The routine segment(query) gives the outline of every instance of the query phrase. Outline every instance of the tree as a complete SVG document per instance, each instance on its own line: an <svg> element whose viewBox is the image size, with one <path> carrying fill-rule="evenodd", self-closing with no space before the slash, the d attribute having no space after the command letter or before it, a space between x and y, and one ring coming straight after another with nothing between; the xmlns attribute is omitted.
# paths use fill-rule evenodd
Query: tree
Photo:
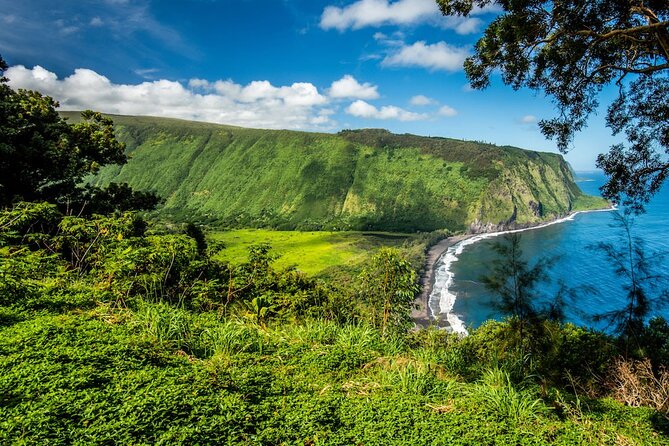
<svg viewBox="0 0 669 446"><path fill-rule="evenodd" d="M396 249L388 248L382 248L372 259L370 265L365 268L361 274L362 292L370 308L373 323L380 328L384 337L391 330L396 331L408 328L411 321L410 314L418 288L417 282L417 276L410 263Z"/></svg>
<svg viewBox="0 0 669 446"><path fill-rule="evenodd" d="M499 69L504 83L516 89L527 87L544 92L553 98L558 110L558 117L540 121L540 127L545 136L556 140L559 150L565 153L570 149L574 134L586 126L588 116L599 107L598 96L604 86L614 83L618 88L618 97L608 106L607 123L614 135L624 134L628 143L613 146L608 153L599 155L596 163L610 178L602 189L604 197L630 206L638 213L661 185L669 172L669 103L666 99L669 95L669 3L665 0L557 0L547 1L525 0L436 0L445 15L468 16L475 7L496 6L503 11L488 27L476 45L474 54L465 61L464 68L473 88L482 89L489 85L492 72Z"/></svg>
<svg viewBox="0 0 669 446"><path fill-rule="evenodd" d="M150 193L136 193L125 185L116 185L106 189L82 186L83 177L95 173L104 165L125 163L127 158L124 152L125 146L115 138L112 120L90 110L81 113L81 122L71 125L57 113L58 103L51 98L34 91L22 90L15 91L8 86L6 77L0 76L0 207L6 207L18 201L46 201L58 204L68 212L74 205L79 213L89 205L92 212L110 212L118 205L124 208L153 208L157 203L157 197ZM0 55L0 75L8 68Z"/></svg>
<svg viewBox="0 0 669 446"><path fill-rule="evenodd" d="M200 255L204 255L206 253L208 246L205 234L201 227L189 221L186 225L185 233L187 235L195 240L198 252Z"/></svg>
<svg viewBox="0 0 669 446"><path fill-rule="evenodd" d="M77 208L81 213L88 214L110 214L114 212L124 212L134 210L150 210L155 208L162 200L154 192L137 191L133 189L126 183L110 183L107 187L103 188L90 185L86 185L76 189L77 195L71 202L71 206Z"/></svg>
<svg viewBox="0 0 669 446"><path fill-rule="evenodd" d="M494 243L491 248L499 255L491 264L489 274L480 279L487 289L494 293L499 298L493 302L493 306L500 314L511 317L511 327L517 330L520 347L524 351L525 340L529 334L535 335L535 329L539 329L543 320L552 319L561 314L561 297L563 289L558 295L555 301L544 307L539 304L546 300L538 288L539 283L548 281L547 271L554 262L555 258L542 258L531 266L523 257L521 246L521 236L516 233L511 233L504 236L503 241Z"/></svg>
<svg viewBox="0 0 669 446"><path fill-rule="evenodd" d="M662 291L660 286L661 277L654 272L654 263L662 260L661 256L648 257L645 252L643 241L634 235L632 230L633 221L630 215L616 212L614 215L615 223L621 230L620 240L617 244L609 242L599 242L593 246L604 253L614 268L615 274L624 280L623 288L626 293L626 301L623 307L596 316L595 320L604 320L610 323L625 342L626 356L633 339L638 347L642 345L640 339L643 333L646 320L655 306L661 302L661 298L666 296L666 291Z"/></svg>

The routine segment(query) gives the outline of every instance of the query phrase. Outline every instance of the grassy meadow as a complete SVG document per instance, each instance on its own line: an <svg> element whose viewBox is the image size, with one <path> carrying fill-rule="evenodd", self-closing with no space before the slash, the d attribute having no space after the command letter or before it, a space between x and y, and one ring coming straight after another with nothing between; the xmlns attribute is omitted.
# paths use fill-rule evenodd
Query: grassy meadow
<svg viewBox="0 0 669 446"><path fill-rule="evenodd" d="M414 234L383 233L375 232L343 232L321 231L316 232L294 231L280 231L257 229L240 229L225 231L213 231L207 234L215 242L222 243L222 249L215 256L218 260L240 263L248 260L249 248L254 244L267 243L272 247L273 254L277 257L275 264L278 268L288 268L293 267L311 276L327 275L328 271L342 268L351 269L359 268L374 255L380 247L391 247L402 248L412 253L410 248L414 243L421 245L421 238Z"/></svg>

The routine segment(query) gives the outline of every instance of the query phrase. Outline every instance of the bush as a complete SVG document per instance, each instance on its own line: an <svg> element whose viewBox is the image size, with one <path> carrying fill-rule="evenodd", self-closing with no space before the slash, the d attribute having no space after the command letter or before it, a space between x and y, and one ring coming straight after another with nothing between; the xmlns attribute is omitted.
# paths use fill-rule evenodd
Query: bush
<svg viewBox="0 0 669 446"><path fill-rule="evenodd" d="M546 413L547 409L542 400L533 396L529 390L517 390L512 383L509 373L499 368L492 368L485 371L478 385L472 387L467 393L476 405L481 403L483 410L490 412L503 419L508 419L517 423L527 422Z"/></svg>
<svg viewBox="0 0 669 446"><path fill-rule="evenodd" d="M634 407L647 406L655 409L669 419L669 369L661 367L655 372L649 359L641 360L627 360L623 358L617 358L611 368L607 381L608 385L612 392L614 398L626 404Z"/></svg>

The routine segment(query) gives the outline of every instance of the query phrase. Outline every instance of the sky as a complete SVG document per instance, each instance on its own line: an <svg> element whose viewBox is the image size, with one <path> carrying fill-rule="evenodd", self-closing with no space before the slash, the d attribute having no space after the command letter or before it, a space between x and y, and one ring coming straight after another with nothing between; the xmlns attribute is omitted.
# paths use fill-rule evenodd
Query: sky
<svg viewBox="0 0 669 446"><path fill-rule="evenodd" d="M505 86L496 74L487 90L473 91L461 67L488 23L500 12L492 8L477 11L468 18L442 17L434 0L58 0L0 0L0 53L10 67L5 74L13 88L35 89L55 98L64 110L92 109L108 113L164 116L252 127L334 132L344 129L385 128L394 132L482 141L556 153L555 143L543 137L536 122L555 115L552 101L539 92ZM577 137L566 158L576 170L593 170L596 156L617 141L605 126L603 108ZM611 92L605 91L601 103L608 103Z"/></svg>

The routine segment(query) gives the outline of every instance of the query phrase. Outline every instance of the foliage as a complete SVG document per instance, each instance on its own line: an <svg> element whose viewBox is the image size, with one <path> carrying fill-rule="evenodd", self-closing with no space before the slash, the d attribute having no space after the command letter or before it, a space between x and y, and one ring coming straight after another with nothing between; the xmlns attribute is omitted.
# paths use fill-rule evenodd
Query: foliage
<svg viewBox="0 0 669 446"><path fill-rule="evenodd" d="M186 225L186 235L195 240L198 251L198 253L202 254L206 253L208 246L204 232L201 227L189 222Z"/></svg>
<svg viewBox="0 0 669 446"><path fill-rule="evenodd" d="M649 358L654 366L662 364L669 365L669 324L666 319L659 317L654 317L649 321L642 334L642 338L640 343L643 347L643 356Z"/></svg>
<svg viewBox="0 0 669 446"><path fill-rule="evenodd" d="M406 330L411 325L410 312L414 304L415 297L419 290L417 283L417 276L410 264L398 251L391 248L383 248L372 259L369 266L362 271L361 276L363 300L369 303L370 319L374 325L380 328L383 336L391 332Z"/></svg>
<svg viewBox="0 0 669 446"><path fill-rule="evenodd" d="M385 133L382 139L374 137L374 131L343 132L338 135L238 128L221 125L145 117L114 116L118 139L126 143L131 159L123 166L108 166L88 181L101 187L112 181L124 182L140 190L154 190L166 199L158 215L170 221L187 221L232 228L298 229L303 231L326 230L429 231L438 229L463 230L475 219L496 224L510 219L516 206L516 222L534 222L568 213L582 193L574 183L568 166L560 155L447 139ZM545 212L538 217L527 204L541 202ZM507 181L515 182L510 196ZM73 121L77 116L66 113ZM595 207L606 206L600 201Z"/></svg>
<svg viewBox="0 0 669 446"><path fill-rule="evenodd" d="M531 267L524 258L520 245L521 236L517 233L511 233L504 236L504 242L497 242L493 244L493 248L497 253L499 257L492 261L490 273L481 279L485 286L496 295L498 299L493 301L493 305L501 315L510 316L512 325L516 326L518 337L518 345L523 353L527 339L532 345L539 335L536 331L542 327L541 320L548 318L554 319L562 313L559 307L563 304L557 300L551 307L545 309L540 307L538 303L541 293L537 286L548 279L547 271L555 259L543 258Z"/></svg>
<svg viewBox="0 0 669 446"><path fill-rule="evenodd" d="M414 349L398 351L393 339L382 339L378 331L366 325L343 325L316 321L263 328L237 320L219 321L207 313L194 313L161 304L144 303L135 310L113 310L104 306L89 312L38 315L0 330L0 442L11 444L32 443L67 444L74 440L89 444L110 443L145 444L161 443L246 444L316 443L321 444L607 444L614 438L632 443L659 445L665 442L666 429L649 408L629 408L609 400L584 399L579 416L558 416L545 409L553 401L536 393L531 382L515 383L507 371L491 364L480 364L485 371L472 381L456 380L441 372L439 365ZM436 355L444 356L453 345L432 344Z"/></svg>
<svg viewBox="0 0 669 446"><path fill-rule="evenodd" d="M65 211L79 213L90 210L84 208L89 201L94 201L90 212L110 212L116 209L117 201L124 211L130 208L153 208L157 203L157 198L151 193L136 193L125 185L110 186L103 190L92 188L82 189L81 184L85 176L97 173L105 165L126 163L127 158L124 152L125 146L115 139L112 120L89 110L82 112L79 123L71 125L55 111L59 104L51 98L35 91L11 89L1 75L7 64L0 58L0 185L0 207L6 207L18 201L47 201L60 204Z"/></svg>
<svg viewBox="0 0 669 446"><path fill-rule="evenodd" d="M493 368L485 371L478 386L473 386L470 391L474 399L481 401L487 410L491 411L494 415L512 420L513 422L520 423L527 422L540 416L540 414L545 413L547 409L542 400L535 397L531 392L523 391L518 391L512 383L509 373L499 368Z"/></svg>
<svg viewBox="0 0 669 446"><path fill-rule="evenodd" d="M614 269L615 274L624 279L623 288L626 292L626 303L622 308L613 310L595 317L599 320L605 320L615 327L617 332L625 341L625 355L627 356L629 347L641 347L641 337L648 317L656 307L666 303L667 298L667 291L663 288L662 277L655 273L655 266L661 262L663 256L659 255L648 256L645 252L643 241L633 235L633 218L628 214L623 214L616 212L614 214L615 225L620 228L621 234L617 243L607 242L600 242L593 246L604 252Z"/></svg>
<svg viewBox="0 0 669 446"><path fill-rule="evenodd" d="M155 193L134 190L125 183L111 183L104 188L85 185L77 204L81 204L80 214L84 213L88 215L99 214L110 214L114 212L125 212L135 210L152 210L162 201Z"/></svg>
<svg viewBox="0 0 669 446"><path fill-rule="evenodd" d="M503 82L517 89L524 87L540 90L553 97L559 113L558 117L540 122L541 131L549 138L555 138L562 153L569 150L574 133L584 128L588 117L599 105L598 96L605 86L614 83L618 88L618 96L608 108L607 123L615 136L623 132L630 146L614 145L608 154L599 155L597 164L611 177L602 190L606 198L632 205L639 211L662 184L669 169L665 154L669 151L669 108L665 99L669 88L669 9L666 1L612 0L586 1L553 0L549 1L437 0L443 14L468 16L474 8L495 5L503 11L488 27L476 46L474 55L465 60L465 70L472 86L481 89L489 85L491 73L500 69Z"/></svg>
<svg viewBox="0 0 669 446"><path fill-rule="evenodd" d="M3 279L0 289L0 442L66 444L76 438L87 443L209 443L254 444L301 443L341 444L385 442L420 444L524 443L601 443L614 434L646 444L660 444L666 429L647 408L632 409L613 402L603 410L596 399L583 406L577 418L554 416L544 408L555 404L547 392L539 392L533 375L519 376L511 360L498 362L511 329L508 323L491 323L464 339L438 331L401 334L414 289L415 272L396 250L384 249L367 267L361 284L366 302L351 291L318 282L294 271L273 269L273 256L267 244L253 246L246 261L234 265L211 260L208 250L198 250L196 241L180 232L157 233L132 214L83 218L61 215L53 204L24 204L0 213L0 273ZM542 362L532 373L562 368L584 384L592 372L608 367L610 357L601 354L613 344L588 331L556 325L553 329L554 359ZM386 331L365 321L369 314L384 312L388 298L391 302ZM558 379L545 382L568 393Z"/></svg>
<svg viewBox="0 0 669 446"><path fill-rule="evenodd" d="M15 444L112 444L376 444L605 444L613 438L650 445L663 444L669 426L654 409L628 407L600 396L608 391L596 377L611 366L615 343L603 334L555 322L545 322L546 350L538 352L524 374L508 344L515 327L509 322L490 322L463 338L436 329L405 334L408 311L415 292L415 273L410 262L394 249L384 248L363 268L359 283L324 283L290 269L275 269L273 253L267 244L252 245L247 260L233 264L216 260L180 227L161 232L131 212L112 216L75 217L62 214L53 203L22 203L0 212L0 443ZM668 342L659 321L647 337L658 345ZM589 384L594 389L581 397L582 389Z"/></svg>
<svg viewBox="0 0 669 446"><path fill-rule="evenodd" d="M13 300L24 294L23 302L30 302L29 296L40 289L37 284L81 276L90 288L90 292L101 299L125 305L138 298L181 305L194 310L216 311L224 315L232 307L243 314L255 304L256 319L266 321L269 317L288 318L298 315L308 315L343 320L351 316L353 309L342 293L292 270L275 270L272 266L273 258L268 245L251 246L248 262L233 265L213 259L207 250L198 249L197 240L187 235L173 233L163 234L147 233L147 224L134 213L112 216L77 217L62 215L54 205L24 203L0 213L0 239L5 245L0 247L3 262L0 271L5 280L0 291L0 300Z"/></svg>

